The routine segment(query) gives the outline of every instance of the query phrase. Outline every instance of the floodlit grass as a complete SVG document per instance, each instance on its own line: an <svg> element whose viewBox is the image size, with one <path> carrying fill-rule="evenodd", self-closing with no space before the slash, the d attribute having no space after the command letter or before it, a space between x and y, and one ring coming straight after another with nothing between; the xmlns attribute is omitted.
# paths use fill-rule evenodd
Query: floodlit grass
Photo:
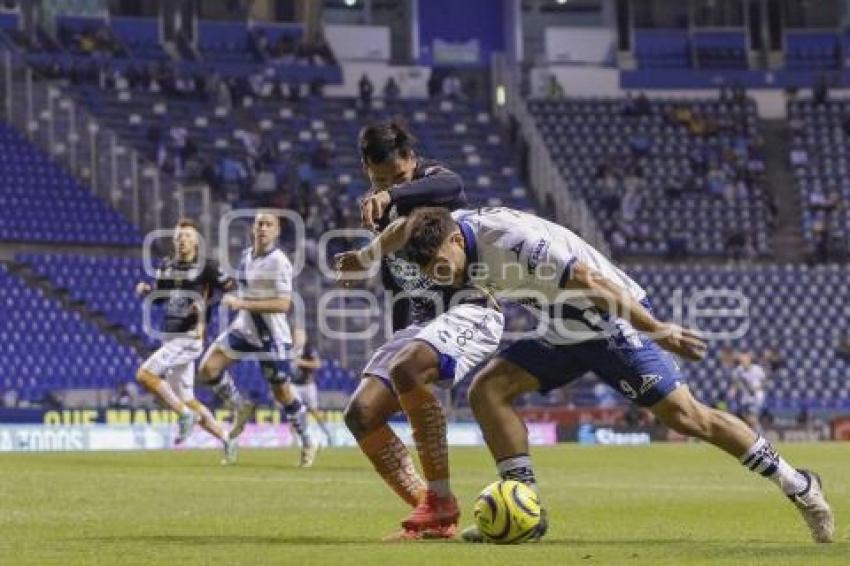
<svg viewBox="0 0 850 566"><path fill-rule="evenodd" d="M239 466L222 469L214 452L13 454L0 456L0 564L121 564L222 564L440 565L545 564L687 565L694 564L850 564L850 533L845 522L850 515L850 448L846 444L786 445L780 448L792 464L817 470L823 476L828 494L837 513L838 543L815 546L796 510L773 485L749 473L719 451L701 444L601 448L566 445L534 451L544 502L550 513L551 529L544 542L513 547L477 546L458 542L382 543L381 537L396 529L407 510L379 480L362 455L354 449L333 449L321 453L313 470L297 470L295 451L243 451ZM468 521L473 498L496 474L484 448L452 450L453 484Z"/></svg>

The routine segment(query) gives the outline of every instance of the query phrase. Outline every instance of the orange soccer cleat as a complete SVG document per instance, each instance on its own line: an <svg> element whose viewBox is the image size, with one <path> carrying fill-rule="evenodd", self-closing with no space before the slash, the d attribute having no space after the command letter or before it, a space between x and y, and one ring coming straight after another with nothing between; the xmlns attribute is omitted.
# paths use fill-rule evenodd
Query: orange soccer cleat
<svg viewBox="0 0 850 566"><path fill-rule="evenodd" d="M457 534L457 524L428 528L421 530L413 530L404 528L400 531L384 537L383 541L388 542L400 542L426 540L453 539Z"/></svg>
<svg viewBox="0 0 850 566"><path fill-rule="evenodd" d="M422 531L440 527L457 526L460 516L460 510L454 496L441 497L435 492L428 490L425 496L402 523L403 530Z"/></svg>

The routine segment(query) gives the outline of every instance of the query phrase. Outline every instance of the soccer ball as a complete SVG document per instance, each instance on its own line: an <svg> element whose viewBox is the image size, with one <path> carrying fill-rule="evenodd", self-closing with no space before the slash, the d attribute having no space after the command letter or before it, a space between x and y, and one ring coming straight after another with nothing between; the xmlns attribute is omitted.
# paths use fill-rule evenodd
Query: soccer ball
<svg viewBox="0 0 850 566"><path fill-rule="evenodd" d="M488 541L498 544L519 544L531 538L540 522L541 508L537 494L525 484L512 480L493 482L483 490L475 502L473 513L478 529Z"/></svg>

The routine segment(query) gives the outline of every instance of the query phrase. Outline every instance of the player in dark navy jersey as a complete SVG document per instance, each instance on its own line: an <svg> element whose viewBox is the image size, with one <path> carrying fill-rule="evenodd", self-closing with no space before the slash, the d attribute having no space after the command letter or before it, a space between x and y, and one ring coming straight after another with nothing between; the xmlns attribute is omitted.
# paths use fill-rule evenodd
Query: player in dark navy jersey
<svg viewBox="0 0 850 566"><path fill-rule="evenodd" d="M489 309L471 305L465 310L456 311L452 320L434 315L447 309L453 290L435 285L418 267L400 254L393 254L381 260L381 272L383 283L392 300L393 337L374 353L363 372L363 378L345 410L345 423L383 480L407 503L415 509L426 492L426 484L415 471L411 455L387 423L402 408L391 384L391 375L397 368L440 376L444 383L452 383L479 362L484 360L489 352L483 346L495 348L501 335L500 314ZM438 206L453 210L465 207L467 203L462 180L456 173L437 163L418 156L413 149L415 139L400 123L394 121L369 125L360 132L359 143L363 169L373 186L360 205L363 226L379 232L395 219L423 206ZM474 349L456 348L448 353L439 338L469 327L476 326L483 320L488 322L480 326L488 335L470 343L480 347ZM424 532L404 529L400 538L421 538ZM453 536L453 527L443 532L428 532L429 537Z"/></svg>
<svg viewBox="0 0 850 566"><path fill-rule="evenodd" d="M203 350L203 341L209 301L217 291L229 291L234 284L220 269L216 261L199 257L199 235L196 224L189 219L180 219L173 234L174 253L158 268L154 287L145 282L137 283L136 294L143 297L155 291L154 303L164 304L165 318L162 330L165 336L162 346L144 362L137 373L137 380L162 403L180 415L177 442L183 442L197 423L223 443L225 451L224 463L231 463L235 458L236 445L207 408L194 397L194 367Z"/></svg>

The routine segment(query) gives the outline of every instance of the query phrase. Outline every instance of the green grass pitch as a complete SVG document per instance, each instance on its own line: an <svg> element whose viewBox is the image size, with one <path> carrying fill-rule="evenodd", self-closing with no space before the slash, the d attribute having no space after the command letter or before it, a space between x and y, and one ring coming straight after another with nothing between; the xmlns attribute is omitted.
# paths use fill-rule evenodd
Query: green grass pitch
<svg viewBox="0 0 850 566"><path fill-rule="evenodd" d="M850 448L845 444L785 445L780 448L791 462L820 471L837 515L838 541L831 545L814 545L796 510L774 486L749 473L720 452L700 444L602 448L567 445L533 451L545 502L551 514L551 531L543 543L511 547L477 546L457 542L381 543L381 537L394 530L407 510L373 473L363 456L353 449L333 449L321 453L313 470L295 469L295 451L243 451L238 467L220 468L214 452L16 454L0 456L0 564L67 565L199 564L386 565L599 564L625 565L758 564L850 564ZM493 466L484 448L452 450L453 483L468 521L474 496L494 478Z"/></svg>

